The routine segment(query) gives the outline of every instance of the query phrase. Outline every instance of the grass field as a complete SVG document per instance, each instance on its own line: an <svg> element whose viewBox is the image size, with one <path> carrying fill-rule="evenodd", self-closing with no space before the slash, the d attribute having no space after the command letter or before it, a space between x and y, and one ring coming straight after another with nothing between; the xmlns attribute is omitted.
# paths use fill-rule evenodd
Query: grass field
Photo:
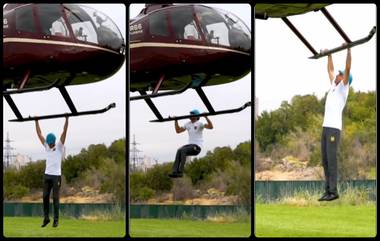
<svg viewBox="0 0 380 241"><path fill-rule="evenodd" d="M260 237L374 237L376 234L376 209L375 204L353 205L344 205L300 206L285 204L256 204L255 221L255 236Z"/></svg>
<svg viewBox="0 0 380 241"><path fill-rule="evenodd" d="M251 235L251 224L247 222L242 223L238 222L228 223L219 223L207 221L181 220L179 219L131 219L130 226L130 236L133 237L247 237Z"/></svg>
<svg viewBox="0 0 380 241"><path fill-rule="evenodd" d="M63 218L59 220L59 225L56 229L52 227L52 220L46 227L42 228L40 227L42 223L42 218L30 217L4 217L4 236L7 237L124 237L125 235L126 226L125 221L93 221L77 219L65 219Z"/></svg>

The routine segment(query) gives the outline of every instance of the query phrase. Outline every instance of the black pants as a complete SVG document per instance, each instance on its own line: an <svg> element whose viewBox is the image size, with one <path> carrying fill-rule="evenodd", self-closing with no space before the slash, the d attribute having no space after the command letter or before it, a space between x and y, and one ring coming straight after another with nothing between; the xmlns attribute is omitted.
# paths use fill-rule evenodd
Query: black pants
<svg viewBox="0 0 380 241"><path fill-rule="evenodd" d="M324 170L325 178L325 192L337 194L337 152L340 136L340 130L335 128L323 127L321 142L322 162Z"/></svg>
<svg viewBox="0 0 380 241"><path fill-rule="evenodd" d="M173 173L183 173L184 167L186 161L186 157L188 156L192 156L197 155L200 153L201 149L198 145L193 144L189 144L183 146L177 150L176 158L173 167Z"/></svg>
<svg viewBox="0 0 380 241"><path fill-rule="evenodd" d="M59 216L59 191L61 184L61 176L51 175L45 174L44 177L43 197L44 217L45 219L49 219L49 202L51 189L53 189L53 196L54 216L54 220L58 220Z"/></svg>

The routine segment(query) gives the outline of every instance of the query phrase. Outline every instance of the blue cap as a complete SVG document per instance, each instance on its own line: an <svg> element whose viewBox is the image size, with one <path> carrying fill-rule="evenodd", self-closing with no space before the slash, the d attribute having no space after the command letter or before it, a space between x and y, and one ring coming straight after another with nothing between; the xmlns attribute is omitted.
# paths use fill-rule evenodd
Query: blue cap
<svg viewBox="0 0 380 241"><path fill-rule="evenodd" d="M195 109L194 108L191 112L190 110L190 114L196 115L200 114L199 110Z"/></svg>
<svg viewBox="0 0 380 241"><path fill-rule="evenodd" d="M46 143L49 144L54 144L56 140L56 139L55 135L53 133L49 133L46 138Z"/></svg>
<svg viewBox="0 0 380 241"><path fill-rule="evenodd" d="M351 73L350 72L349 79L349 84L350 86L352 82L352 78L353 78ZM344 71L340 70L339 69L339 74L340 74L344 75Z"/></svg>

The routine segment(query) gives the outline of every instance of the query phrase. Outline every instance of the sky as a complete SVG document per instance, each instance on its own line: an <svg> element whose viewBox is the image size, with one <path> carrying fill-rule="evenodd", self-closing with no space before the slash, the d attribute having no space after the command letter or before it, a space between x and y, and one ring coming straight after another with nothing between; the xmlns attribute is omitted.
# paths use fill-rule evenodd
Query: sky
<svg viewBox="0 0 380 241"><path fill-rule="evenodd" d="M277 109L284 100L289 101L295 95L315 94L319 99L324 96L329 87L329 82L327 70L327 57L316 59L308 59L312 54L308 48L304 45L282 20L273 18L266 20L256 20L254 33L255 41L255 64L254 68L255 80L255 95L259 100L259 113L265 110L269 111ZM376 27L376 4L334 4L326 7L329 12L352 41L366 37L374 25ZM344 40L321 12L317 11L295 16L287 17L303 35L318 53L322 49L330 49L342 45ZM352 59L351 72L353 76L352 88L356 91L371 91L376 90L376 41L377 33L369 42L351 48ZM347 50L332 55L336 73L340 69L344 69Z"/></svg>
<svg viewBox="0 0 380 241"><path fill-rule="evenodd" d="M136 142L141 143L136 147L143 152L139 153L142 158L144 155L150 157L160 163L174 161L177 149L183 145L187 144L188 138L187 132L176 134L174 126L174 122L152 123L148 121L156 119L153 113L143 100L130 102L130 135L132 139L135 134ZM254 109L248 108L240 112L232 114L213 116L209 117L215 128L211 130L205 129L203 133L204 143L204 147L198 157L204 156L209 151L213 151L214 147L229 146L234 149L239 143L251 140L251 130L252 122L251 117ZM206 87L203 88L215 110L221 110L240 107L248 101L251 101L251 72L243 78L234 82L222 85ZM190 89L180 95L163 97L152 99L164 117L173 116L186 115L192 109L197 108L202 112L208 111L194 90ZM251 7L247 4L203 4L205 5L222 9L233 13L243 20L247 26L251 29ZM145 4L131 4L129 9L131 18L137 16ZM189 120L179 120L179 125L183 125ZM202 118L199 120L206 123L206 119ZM131 97L137 94L131 93Z"/></svg>
<svg viewBox="0 0 380 241"><path fill-rule="evenodd" d="M74 117L69 118L69 125L65 144L67 155L79 153L82 148L86 148L91 144L104 144L108 146L115 140L126 137L126 67L125 61L123 65L116 74L105 80L95 83L77 86L70 86L66 88L72 99L78 111L101 109L107 106L112 102L116 102L116 107L102 114ZM9 119L15 119L15 116L3 97L3 142L8 132L12 141L11 146L16 149L12 153L26 155L31 157L33 161L45 158L43 147L39 141L36 133L34 121L24 122L8 122ZM36 92L21 94L12 96L22 115L27 116L55 114L69 112L68 108L58 89L55 88L48 91ZM121 32L124 39L127 39L126 34L126 6L123 4L82 4L92 7L109 16L118 27ZM41 120L40 124L43 135L54 132L58 139L63 130L64 118L59 119Z"/></svg>

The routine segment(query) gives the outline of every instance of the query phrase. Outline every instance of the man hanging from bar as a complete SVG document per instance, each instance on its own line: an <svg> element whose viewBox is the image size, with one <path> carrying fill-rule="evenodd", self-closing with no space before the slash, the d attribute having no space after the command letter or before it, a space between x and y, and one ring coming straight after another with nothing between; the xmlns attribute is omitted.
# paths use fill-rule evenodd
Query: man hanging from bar
<svg viewBox="0 0 380 241"><path fill-rule="evenodd" d="M169 174L169 177L175 178L183 176L183 172L186 159L187 156L194 156L199 154L201 150L203 142L203 132L204 128L209 129L213 129L213 124L207 116L204 116L207 122L207 125L199 121L200 117L194 117L190 117L190 121L186 123L183 127L179 126L178 121L179 120L175 120L175 129L178 134L183 132L187 130L189 135L189 144L183 146L177 150L176 158L173 167L173 173ZM201 113L197 109L193 109L195 110L190 111L190 114L194 115L198 115Z"/></svg>
<svg viewBox="0 0 380 241"><path fill-rule="evenodd" d="M337 187L337 152L342 126L342 113L347 100L350 86L352 82L352 76L350 72L351 66L351 51L349 47L347 51L345 71L340 70L335 77L333 62L331 54L328 57L328 72L331 85L326 98L325 109L321 142L322 161L325 177L325 193L317 201L331 201L339 198Z"/></svg>
<svg viewBox="0 0 380 241"><path fill-rule="evenodd" d="M64 126L63 131L58 142L56 142L56 138L54 134L50 133L44 138L41 131L38 120L39 119L35 120L36 130L39 139L41 143L44 147L46 152L46 165L44 177L43 198L44 218L43 223L40 227L44 227L50 222L49 215L49 202L51 189L53 189L53 196L54 218L53 227L58 227L59 209L59 191L61 184L61 163L64 156L64 146L68 125L68 115L66 118Z"/></svg>

